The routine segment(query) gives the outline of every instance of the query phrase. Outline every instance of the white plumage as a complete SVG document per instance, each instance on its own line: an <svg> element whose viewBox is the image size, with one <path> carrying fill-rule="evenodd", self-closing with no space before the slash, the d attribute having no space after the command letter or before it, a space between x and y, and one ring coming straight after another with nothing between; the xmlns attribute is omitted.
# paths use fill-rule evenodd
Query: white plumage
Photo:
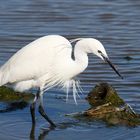
<svg viewBox="0 0 140 140"><path fill-rule="evenodd" d="M91 50L85 50L89 48L87 47L75 48L76 60L75 62L71 57L72 49L72 47L69 41L63 37L58 35L51 35L49 36L45 36L40 38L36 40L24 47L12 56L0 69L0 81L1 79L0 85L3 85L8 83L12 83L17 91L22 91L27 90L33 87L44 87L45 83L48 88L58 84L62 84L62 85L69 80L70 80L75 76L80 73L87 67L88 63L88 61L87 52L91 52Z"/></svg>
<svg viewBox="0 0 140 140"><path fill-rule="evenodd" d="M102 44L97 40L93 38L82 38L76 39L69 41L65 38L61 36L57 35L48 35L50 36L45 36L38 39L32 42L26 46L21 49L10 58L0 69L0 86L7 84L11 84L13 85L15 90L22 91L27 90L34 87L39 87L40 89L40 97L43 92L44 88L46 90L58 85L64 87L69 88L72 84L73 88L74 96L75 102L76 100L76 92L77 92L75 87L77 82L74 79L74 77L85 70L88 65L88 58L87 54L92 53L103 59L108 62L111 66L116 72L116 70L113 65L111 65L105 50ZM75 59L72 59L72 47L71 42L74 42L77 41L73 51L74 51L74 55ZM68 93L68 88L67 91Z"/></svg>

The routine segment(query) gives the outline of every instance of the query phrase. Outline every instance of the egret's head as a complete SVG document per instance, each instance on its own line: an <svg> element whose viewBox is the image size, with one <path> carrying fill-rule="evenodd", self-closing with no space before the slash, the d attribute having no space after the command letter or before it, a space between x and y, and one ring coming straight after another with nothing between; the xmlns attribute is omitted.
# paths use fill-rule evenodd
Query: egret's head
<svg viewBox="0 0 140 140"><path fill-rule="evenodd" d="M123 78L116 68L115 67L111 62L109 59L109 58L104 47L101 42L96 39L92 38L86 38L80 41L83 42L84 47L85 46L87 46L85 51L88 53L92 53L96 55L109 64L116 73L122 78Z"/></svg>
<svg viewBox="0 0 140 140"><path fill-rule="evenodd" d="M96 39L92 38L89 38L88 41L89 41L88 46L89 44L89 51L90 51L94 54L101 58L102 60L106 60L103 58L105 57L109 59L105 49L101 42Z"/></svg>

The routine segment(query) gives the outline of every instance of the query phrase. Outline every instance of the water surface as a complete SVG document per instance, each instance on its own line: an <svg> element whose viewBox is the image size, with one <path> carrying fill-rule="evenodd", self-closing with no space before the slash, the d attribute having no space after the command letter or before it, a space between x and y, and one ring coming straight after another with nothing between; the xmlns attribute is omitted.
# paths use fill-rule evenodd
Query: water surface
<svg viewBox="0 0 140 140"><path fill-rule="evenodd" d="M41 118L37 112L37 125L35 131L35 139L50 140L58 139L65 140L78 140L76 139L87 140L95 139L114 140L124 139L131 140L140 140L140 127L133 128L129 128L121 126L117 127L107 127L103 122L82 122L65 116L66 113L69 113L83 110L89 107L84 98L92 87L99 82L104 81L108 82L114 86L122 98L133 107L136 112L140 113L140 41L139 37L140 31L140 0L119 0L115 1L107 0L88 0L84 1L80 0L73 0L69 1L63 0L26 0L22 1L16 0L0 0L0 65L5 62L19 49L35 39L42 36L52 34L58 34L63 35L69 39L77 37L94 37L102 41L111 59L117 66L124 77L122 81L112 70L108 65L103 63L100 59L95 56L89 55L89 65L86 71L79 76L84 93L82 99L78 99L78 105L75 105L71 95L68 103L64 102L65 94L64 92L53 89L46 93L44 97L45 108L51 118L58 124L64 124L63 127L53 130L49 132L46 130L48 126L47 122ZM25 108L16 110L10 112L0 113L0 139L3 140L25 140L30 139L31 121L28 105ZM127 55L133 59L130 60L124 59ZM1 102L1 106L5 106Z"/></svg>

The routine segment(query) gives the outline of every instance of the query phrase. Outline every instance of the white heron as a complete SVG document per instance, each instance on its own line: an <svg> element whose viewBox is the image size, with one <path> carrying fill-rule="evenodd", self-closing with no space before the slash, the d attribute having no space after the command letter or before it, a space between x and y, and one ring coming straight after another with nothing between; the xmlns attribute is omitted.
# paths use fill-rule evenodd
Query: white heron
<svg viewBox="0 0 140 140"><path fill-rule="evenodd" d="M51 126L56 127L52 120L48 117L43 108L43 96L44 90L47 90L55 86L61 86L67 88L72 85L75 90L75 81L74 77L84 71L88 65L88 53L92 53L96 55L105 61L109 63L109 64L115 71L120 77L122 77L111 62L110 62L107 54L101 42L96 39L92 38L81 38L75 39L70 41L62 36L56 35L49 35L40 38L32 42L21 49L12 56L5 64L0 67L0 86L10 84L12 84L15 90L19 91L23 91L28 90L32 88L37 88L39 89L37 93L33 102L30 107L32 122L35 125L35 107L36 101L39 101L38 111L50 124ZM76 42L76 43L73 49L71 42ZM75 91L74 89L74 97L75 99Z"/></svg>

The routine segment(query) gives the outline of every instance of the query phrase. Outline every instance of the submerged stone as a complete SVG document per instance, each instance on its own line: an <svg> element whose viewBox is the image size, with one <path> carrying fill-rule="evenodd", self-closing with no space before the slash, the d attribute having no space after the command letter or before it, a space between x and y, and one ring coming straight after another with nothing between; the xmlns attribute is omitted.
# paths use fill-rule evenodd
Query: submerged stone
<svg viewBox="0 0 140 140"><path fill-rule="evenodd" d="M29 101L33 99L34 97L34 95L30 93L25 93L17 92L10 88L5 86L1 86L0 89L0 102L7 102L18 101L22 101L20 100L28 102Z"/></svg>
<svg viewBox="0 0 140 140"><path fill-rule="evenodd" d="M30 93L26 93L16 92L12 89L8 87L4 86L1 86L0 89L0 113L2 113L14 111L18 109L22 109L26 107L27 105L28 107L29 102L33 100L34 99L34 95Z"/></svg>
<svg viewBox="0 0 140 140"><path fill-rule="evenodd" d="M105 121L107 124L112 125L118 125L135 126L140 125L140 115L134 112L130 105L126 104L118 95L116 91L112 86L107 83L101 83L97 85L96 85L88 95L87 98L86 98L91 106L91 108L85 111L83 114L85 116L92 118L92 119L101 120Z"/></svg>
<svg viewBox="0 0 140 140"><path fill-rule="evenodd" d="M116 91L112 86L107 83L101 83L97 85L91 90L86 98L91 107L88 109L84 111L76 113L69 114L78 119L82 119L83 121L84 117L86 120L92 121L97 120L106 122L107 125L120 125L131 126L135 126L140 125L140 115L136 113L135 112L131 107L131 106L125 103L124 100L119 97Z"/></svg>
<svg viewBox="0 0 140 140"><path fill-rule="evenodd" d="M128 61L132 60L133 58L130 56L125 56L124 59L126 59Z"/></svg>
<svg viewBox="0 0 140 140"><path fill-rule="evenodd" d="M113 87L106 83L101 83L97 85L91 90L86 98L91 106L94 107L102 105L107 103L111 103L112 106L116 106L117 107L125 104L125 103L118 95L116 91Z"/></svg>

